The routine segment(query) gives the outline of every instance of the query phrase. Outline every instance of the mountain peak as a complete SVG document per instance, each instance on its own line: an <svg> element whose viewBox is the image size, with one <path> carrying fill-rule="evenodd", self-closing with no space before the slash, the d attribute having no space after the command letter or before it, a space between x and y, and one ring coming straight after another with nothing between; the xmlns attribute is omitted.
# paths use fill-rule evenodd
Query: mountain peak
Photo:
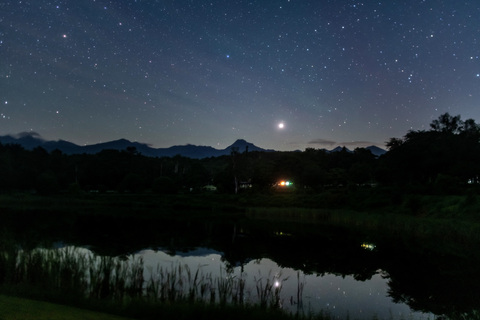
<svg viewBox="0 0 480 320"><path fill-rule="evenodd" d="M340 152L344 151L349 152L353 152L344 146L337 146L337 147L329 151L332 152Z"/></svg>
<svg viewBox="0 0 480 320"><path fill-rule="evenodd" d="M237 139L234 143L225 149L226 150L230 151L233 149L231 148L236 148L238 152L240 152L241 153L246 151L248 147L248 151L273 151L271 150L266 150L259 147L258 147L252 143L245 141L247 140L241 139Z"/></svg>
<svg viewBox="0 0 480 320"><path fill-rule="evenodd" d="M238 139L229 147L244 147L248 145L249 146L255 146L251 143L250 143L243 139Z"/></svg>
<svg viewBox="0 0 480 320"><path fill-rule="evenodd" d="M386 150L385 150L374 145L370 146L365 148L368 150L370 150L370 151L373 155L377 156L377 157L382 155L386 153Z"/></svg>
<svg viewBox="0 0 480 320"><path fill-rule="evenodd" d="M15 135L0 136L0 144L18 144L27 149L31 150L37 147L41 147L50 152L57 149L67 154L95 154L105 150L125 150L129 147L135 147L140 154L153 157L172 157L178 155L190 158L194 158L198 159L212 157L216 157L231 154L233 148L242 153L247 151L271 152L275 150L263 149L243 139L238 139L230 146L222 150L207 146L188 145L182 146L174 146L167 148L153 148L149 145L144 143L130 141L126 139L121 139L84 146L80 146L64 140L51 141L43 140L39 134L35 132L28 132Z"/></svg>
<svg viewBox="0 0 480 320"><path fill-rule="evenodd" d="M237 139L234 143L234 144L239 143L244 143L244 144L248 143L246 140L242 139Z"/></svg>

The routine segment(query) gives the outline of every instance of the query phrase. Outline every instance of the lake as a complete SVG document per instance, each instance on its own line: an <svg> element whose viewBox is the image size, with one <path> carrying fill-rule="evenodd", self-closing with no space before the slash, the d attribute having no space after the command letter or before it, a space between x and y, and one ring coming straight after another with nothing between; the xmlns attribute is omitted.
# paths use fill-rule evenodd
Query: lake
<svg viewBox="0 0 480 320"><path fill-rule="evenodd" d="M161 248L157 250L147 249L135 254L144 258L146 269L145 275L147 279L158 264L167 268L179 265L188 265L191 271L200 269L202 273L223 276L244 277L246 281L246 300L257 301L256 281L270 279L282 286L281 291L282 307L294 313L299 312L327 312L335 319L344 319L348 316L352 319L372 319L376 317L380 319L434 319L432 314L414 311L404 303L394 303L388 295L388 274L379 269L369 280L357 280L351 275L339 275L331 273L321 274L307 274L300 270L280 266L268 257L250 261L235 267L227 273L227 268L223 259L223 254L207 248L200 248L172 256L166 253ZM297 300L298 284L303 284L302 298L303 306L299 307Z"/></svg>
<svg viewBox="0 0 480 320"><path fill-rule="evenodd" d="M450 242L447 250L443 250L445 240L426 241L409 237L392 237L388 235L319 224L251 220L241 216L227 216L223 220L202 214L187 220L188 214L183 213L165 218L119 217L113 220L109 216L85 215L73 217L54 217L50 220L43 216L18 217L6 219L5 228L24 248L73 246L100 256L113 256L128 260L143 257L145 278L154 277L157 266L169 269L187 265L194 273L198 268L204 276L241 278L245 280L245 299L254 302L258 297L257 287L265 285L268 280L281 286L281 307L292 312L325 312L338 319L434 319L436 315L466 313L480 309L480 283L478 254L466 244L457 247ZM301 291L300 302L297 294Z"/></svg>

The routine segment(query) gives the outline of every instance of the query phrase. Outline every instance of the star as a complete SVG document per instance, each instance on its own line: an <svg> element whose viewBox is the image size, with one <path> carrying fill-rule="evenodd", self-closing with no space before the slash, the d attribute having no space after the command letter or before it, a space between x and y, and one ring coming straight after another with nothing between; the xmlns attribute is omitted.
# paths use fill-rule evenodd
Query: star
<svg viewBox="0 0 480 320"><path fill-rule="evenodd" d="M8 15L0 16L0 49L4 63L0 72L0 112L13 117L21 113L23 120L0 129L0 135L34 129L49 135L48 139L67 139L80 144L124 138L149 143L156 147L188 144L207 145L229 145L239 137L266 148L286 151L317 147L314 141L365 141L383 148L388 138L401 136L409 130L420 130L435 117L446 112L480 121L480 96L464 94L478 91L480 76L480 59L476 51L478 12L480 5L473 1L444 0L441 10L395 1L352 2L348 0L257 2L239 0L227 7L196 2L168 1L161 6L154 1L129 1L127 5L112 1L96 1L98 5L84 6L81 1L68 2L68 7L64 7L65 1L37 0L27 16L25 5L10 5ZM61 129L50 116L67 95L70 108L58 114L72 125ZM142 137L133 120L137 117L144 119ZM264 135L265 122L268 128L283 134ZM35 35L28 27L35 26ZM447 14L454 7L454 15Z"/></svg>

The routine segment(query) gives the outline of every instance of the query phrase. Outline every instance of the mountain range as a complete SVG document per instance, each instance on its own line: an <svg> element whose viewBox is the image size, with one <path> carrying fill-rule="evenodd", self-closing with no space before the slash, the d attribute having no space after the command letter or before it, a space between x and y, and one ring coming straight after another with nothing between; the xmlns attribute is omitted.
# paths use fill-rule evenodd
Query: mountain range
<svg viewBox="0 0 480 320"><path fill-rule="evenodd" d="M136 151L145 156L156 157L172 157L179 155L190 158L198 159L225 155L229 155L234 148L241 153L247 150L251 151L274 152L275 150L260 148L251 143L241 139L236 140L233 144L224 149L218 149L208 146L200 146L188 144L186 145L178 145L166 148L153 148L147 144L121 139L108 142L82 146L63 140L51 141L47 141L41 138L41 136L35 133L24 133L13 136L11 135L0 136L0 144L17 144L28 150L31 150L37 147L41 147L50 152L57 149L66 154L95 154L103 150L111 149L116 150L125 150L133 147ZM385 153L386 151L375 146L365 148L371 151L374 155L379 156ZM343 147L338 147L328 152L342 151Z"/></svg>

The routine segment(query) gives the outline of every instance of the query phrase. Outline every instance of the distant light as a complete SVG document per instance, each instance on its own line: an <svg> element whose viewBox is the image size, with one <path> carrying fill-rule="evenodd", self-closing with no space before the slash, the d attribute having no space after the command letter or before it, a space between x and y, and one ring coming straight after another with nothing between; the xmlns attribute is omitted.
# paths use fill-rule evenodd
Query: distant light
<svg viewBox="0 0 480 320"><path fill-rule="evenodd" d="M364 243L360 246L364 249L372 251L373 250L376 248L376 245L371 243Z"/></svg>

